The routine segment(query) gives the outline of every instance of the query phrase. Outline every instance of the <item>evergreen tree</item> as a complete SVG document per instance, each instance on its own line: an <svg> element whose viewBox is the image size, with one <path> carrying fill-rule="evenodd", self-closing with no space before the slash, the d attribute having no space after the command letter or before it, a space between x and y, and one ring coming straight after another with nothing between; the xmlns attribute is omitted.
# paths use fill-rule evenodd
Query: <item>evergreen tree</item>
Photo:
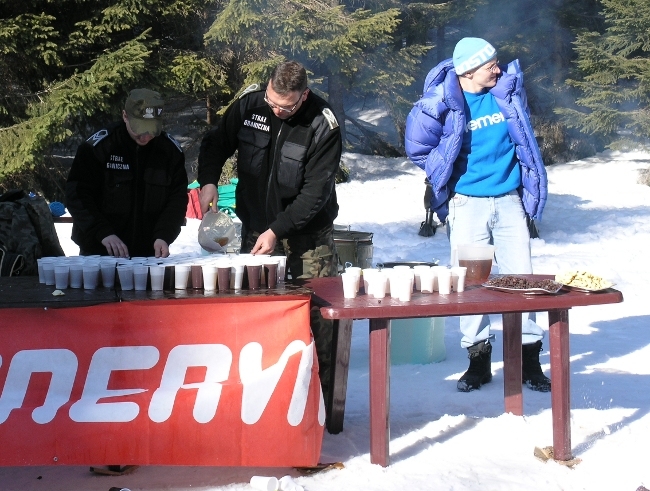
<svg viewBox="0 0 650 491"><path fill-rule="evenodd" d="M10 180L51 159L52 149L64 142L77 141L99 125L118 117L128 90L140 85L158 90L168 97L178 94L204 98L227 89L224 75L215 61L205 53L201 33L205 31L211 10L218 8L218 0L32 0L21 2L3 2L0 6L0 84L4 96L0 101L0 182Z"/></svg>
<svg viewBox="0 0 650 491"><path fill-rule="evenodd" d="M227 57L234 73L239 72L240 87L255 82L266 82L273 66L284 59L296 59L304 64L310 72L312 82L324 82L324 91L338 118L344 134L346 116L343 103L345 96L353 90L359 94L374 94L392 105L412 103L402 96L403 88L413 83L417 65L427 48L422 44L404 45L398 27L402 21L401 3L396 1L364 2L364 8L357 8L352 1L348 6L337 1L315 2L307 0L288 0L269 2L262 0L230 0L206 34L206 41Z"/></svg>
<svg viewBox="0 0 650 491"><path fill-rule="evenodd" d="M588 134L602 136L612 149L646 142L650 129L650 26L650 4L645 0L601 0L604 7L603 11L606 27L604 32L585 32L579 35L575 44L575 50L578 55L577 62L578 76L567 80L569 84L578 88L581 94L575 102L583 109L564 109L557 112L563 115L567 124Z"/></svg>

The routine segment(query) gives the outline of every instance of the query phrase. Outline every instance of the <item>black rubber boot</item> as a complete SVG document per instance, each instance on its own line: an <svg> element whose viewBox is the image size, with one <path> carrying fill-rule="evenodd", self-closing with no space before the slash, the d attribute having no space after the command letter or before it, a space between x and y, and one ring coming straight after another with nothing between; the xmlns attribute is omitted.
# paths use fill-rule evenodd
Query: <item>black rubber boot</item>
<svg viewBox="0 0 650 491"><path fill-rule="evenodd" d="M522 382L528 386L532 390L542 392L549 392L551 389L551 380L545 376L541 368L539 358L539 354L542 349L542 342L538 341L534 344L522 345Z"/></svg>
<svg viewBox="0 0 650 491"><path fill-rule="evenodd" d="M478 389L484 384L491 382L492 378L491 367L491 357L492 347L489 341L483 341L467 348L470 362L469 368L457 382L457 389L462 392L467 392Z"/></svg>

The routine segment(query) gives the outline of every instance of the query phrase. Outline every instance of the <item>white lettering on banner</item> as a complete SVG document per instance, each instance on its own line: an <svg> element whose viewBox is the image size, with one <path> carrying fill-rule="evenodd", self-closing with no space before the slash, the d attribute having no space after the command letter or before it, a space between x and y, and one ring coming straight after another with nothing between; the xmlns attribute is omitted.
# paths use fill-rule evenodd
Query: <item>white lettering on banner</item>
<svg viewBox="0 0 650 491"><path fill-rule="evenodd" d="M152 422L165 422L171 415L179 389L198 389L192 416L199 423L207 423L215 417L222 390L222 382L228 380L232 363L232 351L225 345L218 344L178 345L169 352L159 386L153 393L147 413ZM100 347L92 356L80 399L72 404L69 411L70 420L78 423L93 422L109 423L134 421L141 410L136 402L99 402L99 400L141 393L149 389L135 388L114 390L107 388L112 372L122 370L148 370L158 363L160 356L159 350L153 346ZM288 424L298 426L304 419L313 363L313 342L307 346L303 341L294 340L285 348L277 363L262 371L262 346L257 342L250 343L242 348L239 359L239 377L243 385L241 412L242 422L253 425L261 418L291 356L301 352L301 356L287 415ZM32 419L41 425L51 422L60 408L69 402L79 363L75 353L66 349L36 349L16 352L11 361L0 398L0 425L6 422L12 410L22 408L32 373L46 372L52 374L43 405L32 410ZM207 367L204 382L184 384L187 368L196 366ZM324 425L324 402L321 393L319 403L318 423ZM0 355L0 367L3 360Z"/></svg>
<svg viewBox="0 0 650 491"><path fill-rule="evenodd" d="M20 351L15 354L10 363L5 383L0 398L0 424L4 423L8 417L11 410L20 408L24 400L32 373L51 373L52 375L48 390L43 405L33 410L32 419L39 424L46 424L53 420L59 408L69 401L78 364L77 358L72 351L65 349L45 349L43 350L30 350Z"/></svg>
<svg viewBox="0 0 650 491"><path fill-rule="evenodd" d="M304 342L296 340L292 342L286 347L277 363L266 369L262 369L262 356L263 350L261 344L254 342L250 343L243 347L240 355L239 372L243 387L241 413L242 421L247 424L255 424L261 417L268 403L287 364L289 357L302 351L301 366L305 358L312 358L308 361L310 370L313 362L313 349L312 345L306 346ZM299 385L300 375L296 381L288 414L288 422L293 426L300 424L305 410L310 377L307 380L307 385ZM304 373L305 367L299 367L299 376L302 368Z"/></svg>
<svg viewBox="0 0 650 491"><path fill-rule="evenodd" d="M505 121L504 115L500 112L498 112L491 115L487 115L467 122L464 132L473 131L492 125L501 123Z"/></svg>
<svg viewBox="0 0 650 491"><path fill-rule="evenodd" d="M140 370L152 368L159 360L159 350L152 346L130 346L128 347L106 347L98 349L93 355L81 398L71 406L69 413L71 419L76 422L126 422L134 420L139 412L139 405L133 402L99 403L98 401L104 398L124 396L143 392L147 389L136 388L132 389L111 390L107 388L111 372L118 370Z"/></svg>
<svg viewBox="0 0 650 491"><path fill-rule="evenodd" d="M232 354L228 346L215 344L207 345L185 345L177 346L170 351L163 373L160 386L153 394L148 413L151 420L155 422L164 422L171 416L177 393L181 389L198 389L193 414L195 420L200 423L208 423L213 419L216 413L222 390L222 383L228 379L232 360ZM204 382L184 384L187 368L198 366L207 368Z"/></svg>

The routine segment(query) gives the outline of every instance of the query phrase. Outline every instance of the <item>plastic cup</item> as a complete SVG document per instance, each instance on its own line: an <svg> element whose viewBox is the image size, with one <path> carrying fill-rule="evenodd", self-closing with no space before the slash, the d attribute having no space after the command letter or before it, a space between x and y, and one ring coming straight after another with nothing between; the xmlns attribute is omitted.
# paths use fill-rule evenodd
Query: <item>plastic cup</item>
<svg viewBox="0 0 650 491"><path fill-rule="evenodd" d="M215 291L217 284L217 267L213 264L203 264L202 267L203 283L203 287L205 291Z"/></svg>
<svg viewBox="0 0 650 491"><path fill-rule="evenodd" d="M356 298L358 291L357 289L358 285L358 277L353 273L349 272L345 272L340 275L342 279L343 289L344 298Z"/></svg>
<svg viewBox="0 0 650 491"><path fill-rule="evenodd" d="M244 275L245 265L243 264L235 264L231 266L231 274L230 279L231 283L230 288L236 290L241 290Z"/></svg>
<svg viewBox="0 0 650 491"><path fill-rule="evenodd" d="M452 281L452 289L459 293L464 292L465 281L466 273L466 267L451 267Z"/></svg>
<svg viewBox="0 0 650 491"><path fill-rule="evenodd" d="M249 289L254 290L260 289L260 282L261 268L262 268L261 264L247 264L246 269L248 280Z"/></svg>
<svg viewBox="0 0 650 491"><path fill-rule="evenodd" d="M263 265L266 278L267 288L276 288L277 284L277 275L278 263L274 261L268 261Z"/></svg>
<svg viewBox="0 0 650 491"><path fill-rule="evenodd" d="M445 295L450 294L451 290L451 270L447 268L439 269L437 277L438 279L438 290L440 294Z"/></svg>
<svg viewBox="0 0 650 491"><path fill-rule="evenodd" d="M55 283L55 289L67 289L69 284L69 265L57 265L54 267Z"/></svg>
<svg viewBox="0 0 650 491"><path fill-rule="evenodd" d="M204 288L203 276L203 272L201 264L192 264L190 269L191 283L193 289L199 289Z"/></svg>
<svg viewBox="0 0 650 491"><path fill-rule="evenodd" d="M230 280L231 266L224 264L220 264L216 266L218 288L220 292L226 292L230 287Z"/></svg>
<svg viewBox="0 0 650 491"><path fill-rule="evenodd" d="M365 268L363 269L362 270L362 279L364 287L364 291L367 295L371 294L369 282L369 278L379 270L375 268Z"/></svg>
<svg viewBox="0 0 650 491"><path fill-rule="evenodd" d="M102 283L103 287L108 288L113 288L115 282L116 266L116 262L112 261L101 261L100 264Z"/></svg>
<svg viewBox="0 0 650 491"><path fill-rule="evenodd" d="M430 267L426 268L422 268L419 273L420 273L420 289L422 293L433 293L434 289L434 281L435 277L434 270Z"/></svg>
<svg viewBox="0 0 650 491"><path fill-rule="evenodd" d="M148 275L149 267L145 265L134 265L133 269L134 289L140 291L145 291L147 288Z"/></svg>
<svg viewBox="0 0 650 491"><path fill-rule="evenodd" d="M176 264L174 267L174 288L183 290L187 289L188 281L190 273L190 265L182 264Z"/></svg>
<svg viewBox="0 0 650 491"><path fill-rule="evenodd" d="M47 262L43 263L43 272L45 283L47 286L55 285L55 264L52 260Z"/></svg>
<svg viewBox="0 0 650 491"><path fill-rule="evenodd" d="M53 263L56 259L52 257L44 257L42 258L38 258L37 260L37 264L39 279L39 283L47 284L46 283L45 274L43 270L43 265L46 263Z"/></svg>
<svg viewBox="0 0 650 491"><path fill-rule="evenodd" d="M384 298L385 294L386 294L388 277L386 272L377 270L378 271L374 271L367 276L367 281L368 287L366 293L376 298Z"/></svg>
<svg viewBox="0 0 650 491"><path fill-rule="evenodd" d="M83 285L84 289L94 289L97 287L99 272L99 264L95 263L84 263L82 272L83 278Z"/></svg>
<svg viewBox="0 0 650 491"><path fill-rule="evenodd" d="M129 264L122 264L117 266L117 271L120 283L120 287L122 291L130 290L134 290L134 274L133 265Z"/></svg>
<svg viewBox="0 0 650 491"><path fill-rule="evenodd" d="M250 484L254 489L262 491L278 491L279 487L279 483L278 479L274 477L258 476L252 476L250 480Z"/></svg>
<svg viewBox="0 0 650 491"><path fill-rule="evenodd" d="M169 263L165 265L165 271L163 283L163 290L175 290L175 264Z"/></svg>
<svg viewBox="0 0 650 491"><path fill-rule="evenodd" d="M413 267L414 274L415 288L416 291L420 291L422 290L421 283L421 275L423 271L427 271L430 270L430 266L424 265L417 265Z"/></svg>
<svg viewBox="0 0 650 491"><path fill-rule="evenodd" d="M285 256L275 256L278 265L277 270L277 282L280 283L285 283L287 257Z"/></svg>
<svg viewBox="0 0 650 491"><path fill-rule="evenodd" d="M439 291L438 278L438 274L440 270L448 269L444 266L433 266L432 269L434 276L434 291Z"/></svg>
<svg viewBox="0 0 650 491"><path fill-rule="evenodd" d="M83 264L79 263L74 263L70 265L69 280L69 284L70 288L81 288L83 285Z"/></svg>
<svg viewBox="0 0 650 491"><path fill-rule="evenodd" d="M494 246L483 244L463 244L457 246L458 265L467 268L466 277L466 281L479 282L483 282L487 280L491 270L494 253Z"/></svg>
<svg viewBox="0 0 650 491"><path fill-rule="evenodd" d="M163 290L164 285L165 269L165 265L150 265L149 267L151 287L151 291L159 291Z"/></svg>
<svg viewBox="0 0 650 491"><path fill-rule="evenodd" d="M391 297L406 302L411 300L413 289L414 278L408 271L397 270L393 272L391 279Z"/></svg>
<svg viewBox="0 0 650 491"><path fill-rule="evenodd" d="M344 272L352 274L356 277L356 284L357 294L359 291L361 275L361 268L359 267L347 266L349 267L346 267Z"/></svg>

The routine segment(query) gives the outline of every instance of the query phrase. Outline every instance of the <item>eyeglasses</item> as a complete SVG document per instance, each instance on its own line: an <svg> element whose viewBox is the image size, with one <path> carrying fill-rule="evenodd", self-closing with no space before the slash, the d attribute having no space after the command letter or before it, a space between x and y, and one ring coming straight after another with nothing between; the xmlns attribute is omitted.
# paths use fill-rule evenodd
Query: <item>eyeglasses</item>
<svg viewBox="0 0 650 491"><path fill-rule="evenodd" d="M300 96L296 103L290 108L283 107L273 103L267 98L267 94L265 91L264 100L272 110L279 109L281 112L290 113L294 111L300 102L305 92L306 91L303 91Z"/></svg>
<svg viewBox="0 0 650 491"><path fill-rule="evenodd" d="M496 61L492 64L488 66L485 66L485 69L490 72L492 73L496 73L499 71L499 67L498 65L499 61L498 60L494 60Z"/></svg>

